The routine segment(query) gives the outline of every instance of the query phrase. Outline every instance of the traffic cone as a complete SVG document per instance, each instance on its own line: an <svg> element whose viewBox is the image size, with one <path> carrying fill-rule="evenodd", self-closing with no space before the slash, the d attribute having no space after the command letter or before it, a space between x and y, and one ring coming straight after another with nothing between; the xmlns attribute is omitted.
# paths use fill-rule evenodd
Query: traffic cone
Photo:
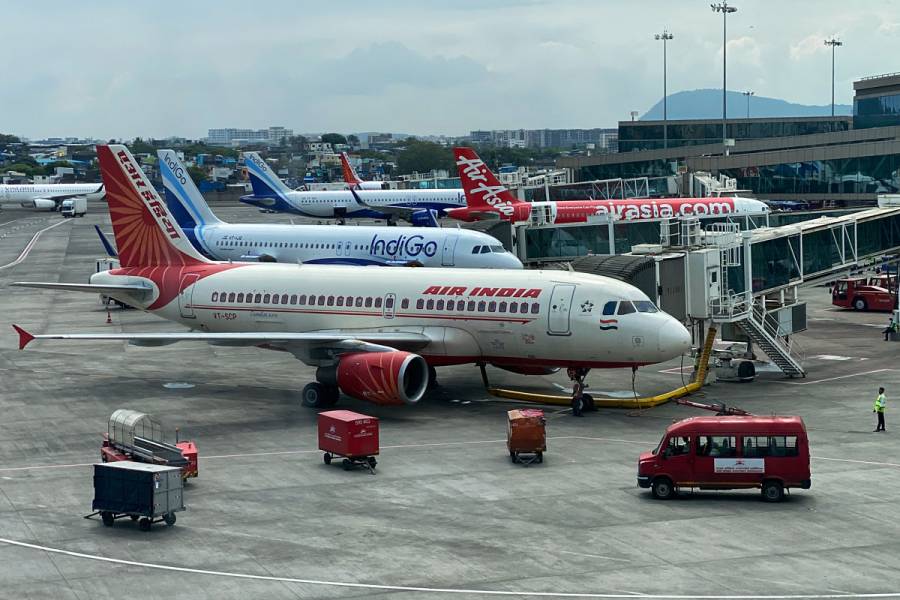
<svg viewBox="0 0 900 600"><path fill-rule="evenodd" d="M112 324L111 315L111 314L108 308L107 311L107 316L106 323L108 324Z"/></svg>

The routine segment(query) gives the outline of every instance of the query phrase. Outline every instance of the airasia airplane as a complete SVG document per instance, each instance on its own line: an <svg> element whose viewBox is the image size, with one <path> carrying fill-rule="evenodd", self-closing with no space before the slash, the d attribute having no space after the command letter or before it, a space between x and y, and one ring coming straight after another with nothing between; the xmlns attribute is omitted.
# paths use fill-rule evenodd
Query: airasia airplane
<svg viewBox="0 0 900 600"><path fill-rule="evenodd" d="M560 271L404 268L384 269L268 263L225 263L208 260L193 247L125 146L97 146L121 267L93 274L88 284L20 282L16 286L101 293L189 328L169 333L104 332L32 334L15 325L21 350L33 340L108 340L156 347L183 341L199 341L228 346L253 346L289 352L306 364L317 367L316 380L302 389L303 404L314 407L332 406L341 393L381 405L415 404L435 377L434 366L486 363L521 374L546 374L564 366L574 382L573 407L578 409L590 398L581 392L589 368L635 367L673 359L690 349L691 335L679 321L657 309L643 293L631 285L610 278Z"/></svg>
<svg viewBox="0 0 900 600"><path fill-rule="evenodd" d="M466 200L466 207L445 210L445 214L452 218L469 222L481 220L501 219L518 224L531 222L552 224L585 223L591 217L609 215L618 222L623 222L682 217L719 218L728 216L765 215L770 211L765 203L754 199L733 197L681 198L607 200L546 201L526 202L517 199L496 178L472 148L458 147L453 149Z"/></svg>
<svg viewBox="0 0 900 600"><path fill-rule="evenodd" d="M382 182L374 181L365 181L360 178L353 167L349 162L349 158L346 152L341 152L340 156L344 180L349 186L358 190L379 190L383 189Z"/></svg>

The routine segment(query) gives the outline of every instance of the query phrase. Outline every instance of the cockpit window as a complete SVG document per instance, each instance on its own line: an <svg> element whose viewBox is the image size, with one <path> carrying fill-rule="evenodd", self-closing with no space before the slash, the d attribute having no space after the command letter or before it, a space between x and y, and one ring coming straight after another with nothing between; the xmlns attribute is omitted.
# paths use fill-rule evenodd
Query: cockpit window
<svg viewBox="0 0 900 600"><path fill-rule="evenodd" d="M611 301L605 304L602 311L602 315L615 315L617 302Z"/></svg>
<svg viewBox="0 0 900 600"><path fill-rule="evenodd" d="M490 253L491 251L491 247L486 245L481 247L481 253Z"/></svg>
<svg viewBox="0 0 900 600"><path fill-rule="evenodd" d="M645 313L655 313L659 311L652 302L648 301L635 301L634 304L638 312Z"/></svg>
<svg viewBox="0 0 900 600"><path fill-rule="evenodd" d="M472 254L479 254L481 251L482 246L478 245L480 246L474 246L472 250Z"/></svg>
<svg viewBox="0 0 900 600"><path fill-rule="evenodd" d="M504 253L505 251L504 247L501 245L494 245L490 246L492 252L497 253Z"/></svg>
<svg viewBox="0 0 900 600"><path fill-rule="evenodd" d="M633 313L635 312L635 308L631 301L620 301L618 308L618 315L623 315Z"/></svg>

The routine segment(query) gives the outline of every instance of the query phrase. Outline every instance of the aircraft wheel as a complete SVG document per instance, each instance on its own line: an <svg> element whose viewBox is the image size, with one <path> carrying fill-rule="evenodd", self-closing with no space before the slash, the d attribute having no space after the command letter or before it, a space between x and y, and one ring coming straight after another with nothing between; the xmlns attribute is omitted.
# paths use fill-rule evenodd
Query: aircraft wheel
<svg viewBox="0 0 900 600"><path fill-rule="evenodd" d="M595 412L597 409L593 398L590 394L584 393L586 394L582 394L582 399L584 410L590 412Z"/></svg>
<svg viewBox="0 0 900 600"><path fill-rule="evenodd" d="M327 400L329 397L326 386L317 382L310 382L302 389L301 400L303 405L312 408L320 408L326 406Z"/></svg>
<svg viewBox="0 0 900 600"><path fill-rule="evenodd" d="M432 365L428 365L428 381L427 390L433 390L439 386L437 379L437 375L436 370Z"/></svg>
<svg viewBox="0 0 900 600"><path fill-rule="evenodd" d="M340 396L340 389L336 386L326 386L325 391L326 397L323 406L329 408L335 406L339 400Z"/></svg>

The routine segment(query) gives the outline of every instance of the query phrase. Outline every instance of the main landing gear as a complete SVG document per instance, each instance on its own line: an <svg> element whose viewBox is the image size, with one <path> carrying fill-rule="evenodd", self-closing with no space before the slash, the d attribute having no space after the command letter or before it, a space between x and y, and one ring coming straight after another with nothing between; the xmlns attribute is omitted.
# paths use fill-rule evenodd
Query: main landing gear
<svg viewBox="0 0 900 600"><path fill-rule="evenodd" d="M302 405L313 408L328 408L332 407L337 403L340 394L338 386L327 385L317 382L311 382L304 387L302 393Z"/></svg>
<svg viewBox="0 0 900 600"><path fill-rule="evenodd" d="M595 411L596 407L593 399L591 395L583 392L587 387L584 380L590 370L586 368L570 368L566 370L568 376L573 383L572 399L571 403L573 416L583 417L583 411Z"/></svg>

